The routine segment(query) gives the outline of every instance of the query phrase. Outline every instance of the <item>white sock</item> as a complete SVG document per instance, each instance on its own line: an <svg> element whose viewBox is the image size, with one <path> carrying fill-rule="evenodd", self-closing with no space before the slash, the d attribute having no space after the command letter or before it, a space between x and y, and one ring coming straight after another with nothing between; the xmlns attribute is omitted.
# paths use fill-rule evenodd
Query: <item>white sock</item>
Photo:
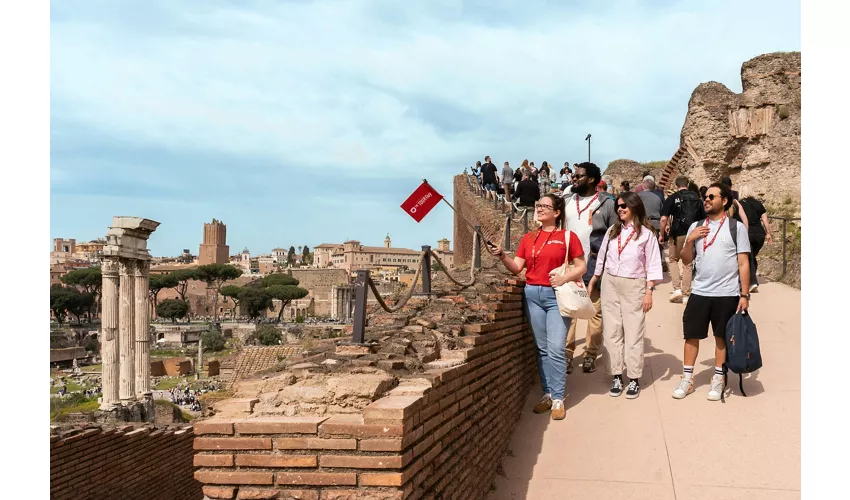
<svg viewBox="0 0 850 500"><path fill-rule="evenodd" d="M694 366L683 366L683 375L685 380L690 380L693 376L693 374Z"/></svg>

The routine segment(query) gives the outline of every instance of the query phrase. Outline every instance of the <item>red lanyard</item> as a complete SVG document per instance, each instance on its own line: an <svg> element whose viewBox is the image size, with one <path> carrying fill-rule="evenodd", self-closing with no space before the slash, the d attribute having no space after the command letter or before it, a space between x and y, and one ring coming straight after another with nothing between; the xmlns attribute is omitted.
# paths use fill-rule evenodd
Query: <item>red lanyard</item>
<svg viewBox="0 0 850 500"><path fill-rule="evenodd" d="M579 218L580 217L582 213L588 209L593 202L597 200L599 196L599 192L597 192L594 196L587 204L584 208L585 209L581 209L579 203L579 197L577 193L575 197L576 203L576 209L578 213Z"/></svg>
<svg viewBox="0 0 850 500"><path fill-rule="evenodd" d="M623 251L635 234L636 230L634 226L631 233L628 237L625 243L621 245L621 241L622 231L618 234L618 255L621 255Z"/></svg>
<svg viewBox="0 0 850 500"><path fill-rule="evenodd" d="M720 225L715 233L714 237L709 242L707 238L703 238L703 248L704 254L708 247L709 247L713 244L724 223L725 223L726 215L724 214L721 220ZM709 220L707 217L706 222L706 226L709 227Z"/></svg>
<svg viewBox="0 0 850 500"><path fill-rule="evenodd" d="M535 254L535 247L537 239L542 231L541 229L538 233L535 237L534 241L532 244L532 252L531 267L534 267L536 263L536 259L551 237L556 230L549 232L547 238Z"/></svg>

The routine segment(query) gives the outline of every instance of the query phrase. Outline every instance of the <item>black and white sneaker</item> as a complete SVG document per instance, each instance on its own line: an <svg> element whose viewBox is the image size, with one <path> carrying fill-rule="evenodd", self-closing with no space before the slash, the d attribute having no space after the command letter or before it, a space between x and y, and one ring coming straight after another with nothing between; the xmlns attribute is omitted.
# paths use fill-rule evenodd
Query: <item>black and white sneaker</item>
<svg viewBox="0 0 850 500"><path fill-rule="evenodd" d="M622 394L623 386L622 379L619 375L614 377L611 388L608 395L612 397L617 397Z"/></svg>
<svg viewBox="0 0 850 500"><path fill-rule="evenodd" d="M637 380L631 379L626 392L626 399L634 399L638 397L640 390L639 384Z"/></svg>

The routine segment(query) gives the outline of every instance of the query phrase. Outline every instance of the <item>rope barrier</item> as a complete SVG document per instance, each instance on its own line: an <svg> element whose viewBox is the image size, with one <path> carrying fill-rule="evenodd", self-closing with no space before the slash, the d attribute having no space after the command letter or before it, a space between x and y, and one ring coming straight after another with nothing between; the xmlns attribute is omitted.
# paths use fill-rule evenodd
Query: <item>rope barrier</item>
<svg viewBox="0 0 850 500"><path fill-rule="evenodd" d="M470 281L467 283L462 283L454 279L451 275L447 270L446 267L439 258L436 253L432 249L431 255L436 261L440 266L440 268L450 281L459 286L463 288L466 288L473 285L476 280L474 272L474 266L470 265ZM474 239L477 239L477 236L474 236Z"/></svg>
<svg viewBox="0 0 850 500"><path fill-rule="evenodd" d="M413 294L413 292L420 276L425 255L425 252L421 252L419 264L417 267L416 273L413 281L405 297L401 299L393 306L388 306L380 295L374 282L370 276L368 283L379 305L386 311L390 313L396 312L404 307Z"/></svg>

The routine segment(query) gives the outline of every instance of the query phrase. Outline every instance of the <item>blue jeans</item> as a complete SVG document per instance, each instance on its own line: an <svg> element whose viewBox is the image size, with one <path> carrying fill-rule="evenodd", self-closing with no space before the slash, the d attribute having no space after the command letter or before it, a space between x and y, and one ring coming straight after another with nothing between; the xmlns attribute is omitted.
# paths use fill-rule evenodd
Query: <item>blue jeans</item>
<svg viewBox="0 0 850 500"><path fill-rule="evenodd" d="M571 318L561 316L556 299L554 290L551 286L525 285L525 293L527 314L530 321L537 348L537 364L543 392L551 395L553 399L564 399L566 380L566 340Z"/></svg>

